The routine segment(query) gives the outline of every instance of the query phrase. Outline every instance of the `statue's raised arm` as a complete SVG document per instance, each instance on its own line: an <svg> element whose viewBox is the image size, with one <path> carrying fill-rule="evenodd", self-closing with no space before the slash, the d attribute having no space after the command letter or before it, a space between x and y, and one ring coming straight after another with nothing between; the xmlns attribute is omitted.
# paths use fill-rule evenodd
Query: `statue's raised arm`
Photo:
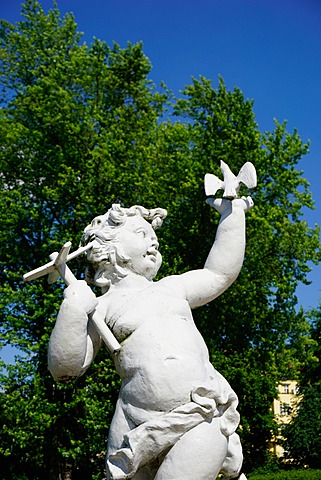
<svg viewBox="0 0 321 480"><path fill-rule="evenodd" d="M253 164L248 162L244 165L237 176L233 174L227 165L221 160L221 169L224 176L223 181L211 174L205 174L205 191L207 195L214 195L219 188L224 190L223 198L208 198L207 203L218 211L221 216L214 243L209 253L203 269L190 271L179 276L168 279L174 283L181 284L189 304L193 308L206 304L214 299L226 290L236 279L241 269L244 257L245 247L245 213L254 205L251 197L238 197L240 183L244 183L249 188L256 187L256 173Z"/></svg>
<svg viewBox="0 0 321 480"><path fill-rule="evenodd" d="M178 282L182 282L186 297L191 307L194 308L208 303L224 292L236 279L241 269L244 257L245 247L245 212L253 206L253 202L250 196L246 198L238 198L232 201L225 199L214 199L210 198L206 201L219 212L221 216L214 243L209 253L203 269L190 271L183 274L177 277L172 277Z"/></svg>

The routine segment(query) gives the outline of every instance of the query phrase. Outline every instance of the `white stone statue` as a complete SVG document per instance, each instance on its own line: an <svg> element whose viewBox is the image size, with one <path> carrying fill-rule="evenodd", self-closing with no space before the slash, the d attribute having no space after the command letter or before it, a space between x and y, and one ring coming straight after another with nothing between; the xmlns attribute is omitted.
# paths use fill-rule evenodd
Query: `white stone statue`
<svg viewBox="0 0 321 480"><path fill-rule="evenodd" d="M49 368L55 380L59 381L81 376L89 367L102 343L99 325L108 326L116 340L111 350L116 369L123 381L109 433L107 459L107 478L117 480L214 480L221 472L224 478L239 478L243 458L239 438L235 431L239 423L239 415L236 409L238 402L236 395L223 376L216 371L209 360L208 349L193 320L192 310L213 300L228 288L237 277L243 263L245 244L245 213L253 204L251 197L232 199L210 199L206 201L221 214L215 240L203 269L195 270L154 281L162 261L155 230L166 216L166 210L160 209L148 210L140 206L125 208L115 205L104 215L95 218L84 231L82 251L86 250L88 263L87 281L101 287L102 295L97 298L85 281L70 278L50 341L48 353Z"/></svg>

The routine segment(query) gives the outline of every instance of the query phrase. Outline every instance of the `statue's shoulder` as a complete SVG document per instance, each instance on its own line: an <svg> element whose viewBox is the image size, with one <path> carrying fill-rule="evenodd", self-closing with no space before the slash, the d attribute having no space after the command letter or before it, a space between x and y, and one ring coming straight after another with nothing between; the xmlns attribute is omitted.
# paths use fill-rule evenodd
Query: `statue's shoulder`
<svg viewBox="0 0 321 480"><path fill-rule="evenodd" d="M180 275L171 275L161 279L157 282L155 282L155 286L157 283L157 288L160 290L168 290L169 293L174 296L178 296L180 297L184 296L184 286L182 280L182 276Z"/></svg>
<svg viewBox="0 0 321 480"><path fill-rule="evenodd" d="M107 313L113 300L113 295L109 293L111 292L107 292L102 295L98 297L97 296L98 304L98 305L96 309L97 310L102 314L103 314L105 317Z"/></svg>

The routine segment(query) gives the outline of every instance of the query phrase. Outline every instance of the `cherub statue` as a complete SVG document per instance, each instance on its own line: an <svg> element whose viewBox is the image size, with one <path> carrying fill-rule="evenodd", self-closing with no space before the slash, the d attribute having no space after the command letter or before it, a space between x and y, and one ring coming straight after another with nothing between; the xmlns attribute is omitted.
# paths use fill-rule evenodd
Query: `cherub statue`
<svg viewBox="0 0 321 480"><path fill-rule="evenodd" d="M239 438L235 431L239 423L238 398L223 376L216 371L210 362L207 347L193 320L192 310L213 300L227 289L238 276L243 262L245 245L245 212L254 205L250 197L232 199L208 199L208 203L221 214L215 240L203 268L153 281L161 265L162 260L155 230L166 216L166 211L159 208L150 211L138 205L127 209L115 204L105 214L95 218L83 233L83 245L93 245L86 252L88 262L87 281L74 281L65 290L64 297L50 341L48 353L49 369L57 381L81 376L89 367L101 345L101 338L89 318L102 318L118 341L121 349L112 353L116 369L123 381L109 433L107 457L107 478L115 480L213 480L221 473L226 478L239 478L243 457ZM87 282L101 287L102 296L96 297Z"/></svg>

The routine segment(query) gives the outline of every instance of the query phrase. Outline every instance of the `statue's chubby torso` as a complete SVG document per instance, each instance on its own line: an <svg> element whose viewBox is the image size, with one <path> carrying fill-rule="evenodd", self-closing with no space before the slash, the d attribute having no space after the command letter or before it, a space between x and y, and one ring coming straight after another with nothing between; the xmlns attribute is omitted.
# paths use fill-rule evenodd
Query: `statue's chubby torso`
<svg viewBox="0 0 321 480"><path fill-rule="evenodd" d="M115 365L123 381L122 390L122 396L125 401L137 407L151 410L168 411L189 401L192 389L209 381L209 373L211 369L208 357L208 351L204 341L194 323L188 302L163 282L151 284L147 289L136 292L123 290L107 293L100 301L100 311L104 310L106 315L106 321L112 329L114 334L122 343L122 347L115 359Z"/></svg>

